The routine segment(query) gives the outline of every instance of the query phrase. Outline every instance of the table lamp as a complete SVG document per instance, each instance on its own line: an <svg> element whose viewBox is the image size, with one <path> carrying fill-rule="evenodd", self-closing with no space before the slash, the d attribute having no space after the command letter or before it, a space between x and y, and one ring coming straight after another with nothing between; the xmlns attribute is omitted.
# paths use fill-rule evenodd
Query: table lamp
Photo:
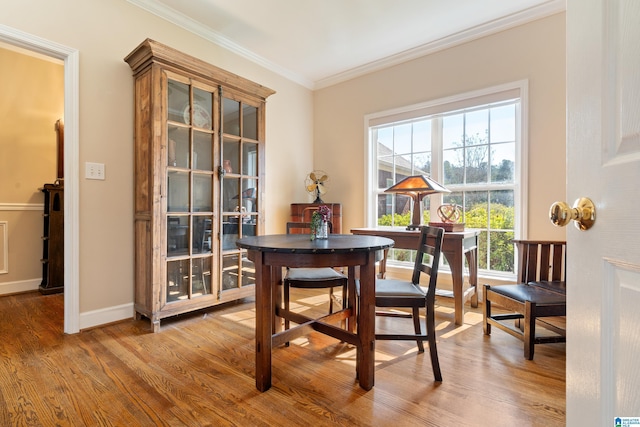
<svg viewBox="0 0 640 427"><path fill-rule="evenodd" d="M419 229L423 224L422 206L421 202L424 197L431 194L450 192L450 191L426 175L413 175L405 178L384 191L388 193L396 193L405 194L411 196L413 200L413 208L411 225L407 226L407 230Z"/></svg>

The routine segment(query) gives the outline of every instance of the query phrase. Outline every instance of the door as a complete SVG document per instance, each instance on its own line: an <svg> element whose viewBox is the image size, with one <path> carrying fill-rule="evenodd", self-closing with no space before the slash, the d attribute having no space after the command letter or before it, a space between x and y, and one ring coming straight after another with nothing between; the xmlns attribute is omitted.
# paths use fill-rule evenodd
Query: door
<svg viewBox="0 0 640 427"><path fill-rule="evenodd" d="M591 230L579 231L571 224L567 232L568 249L567 368L567 426L615 426L614 417L640 417L640 219L640 43L640 0L567 0L567 133L567 195L570 204L579 197L590 197L596 205L596 222Z"/></svg>

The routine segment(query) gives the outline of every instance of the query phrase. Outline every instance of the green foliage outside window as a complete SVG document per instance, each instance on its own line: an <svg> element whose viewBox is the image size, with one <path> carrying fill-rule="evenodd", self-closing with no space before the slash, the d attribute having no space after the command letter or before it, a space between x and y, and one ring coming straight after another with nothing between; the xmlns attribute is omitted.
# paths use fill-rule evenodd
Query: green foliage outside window
<svg viewBox="0 0 640 427"><path fill-rule="evenodd" d="M478 259L479 269L506 272L514 272L514 246L512 242L514 235L513 231L515 223L514 217L515 211L514 207L497 204L491 204L491 215L489 219L485 202L474 206L466 211L464 215L465 227L483 230L479 236ZM408 226L411 222L411 211L403 214L388 214L381 216L378 220L378 226ZM395 249L391 258L397 261L413 261L411 251ZM426 210L423 214L423 221L426 225L430 220L430 212ZM491 254L487 256L489 243L491 247ZM487 232L488 226L491 232Z"/></svg>
<svg viewBox="0 0 640 427"><path fill-rule="evenodd" d="M405 227L411 224L411 212L409 211L403 214L386 214L382 216L378 219L378 226L401 226ZM430 211L423 211L423 223L426 224L430 221Z"/></svg>
<svg viewBox="0 0 640 427"><path fill-rule="evenodd" d="M479 248L478 261L480 269L486 269L504 272L514 272L514 247L512 241L514 237L514 217L515 211L513 207L497 204L491 204L491 216L489 219L490 224L487 224L487 209L486 204L478 204L465 213L465 219L466 227L480 229L484 229L479 238ZM491 250L490 257L487 257L487 246L490 239ZM492 231L489 236L486 230L488 225ZM488 261L491 265L486 265Z"/></svg>

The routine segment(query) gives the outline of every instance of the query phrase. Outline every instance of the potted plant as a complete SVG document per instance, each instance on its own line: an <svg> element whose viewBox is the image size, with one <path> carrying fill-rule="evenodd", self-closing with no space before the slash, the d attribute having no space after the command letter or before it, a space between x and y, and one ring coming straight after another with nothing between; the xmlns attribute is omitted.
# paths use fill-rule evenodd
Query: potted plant
<svg viewBox="0 0 640 427"><path fill-rule="evenodd" d="M313 212L311 219L311 240L314 240L315 238L322 239L328 239L328 222L330 219L331 212L329 208L325 205L320 205L317 210Z"/></svg>

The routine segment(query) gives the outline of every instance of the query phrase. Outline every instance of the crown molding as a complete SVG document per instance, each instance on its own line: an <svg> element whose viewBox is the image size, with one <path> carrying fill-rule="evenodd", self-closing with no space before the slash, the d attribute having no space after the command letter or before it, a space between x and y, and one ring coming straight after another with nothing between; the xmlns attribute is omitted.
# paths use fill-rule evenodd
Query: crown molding
<svg viewBox="0 0 640 427"><path fill-rule="evenodd" d="M354 78L390 67L480 38L539 19L566 11L566 0L551 0L542 4L451 35L429 43L341 72L314 82L303 76L264 58L237 44L215 31L161 3L153 0L126 0L130 3L174 24L269 70L289 80L312 90L322 89Z"/></svg>
<svg viewBox="0 0 640 427"><path fill-rule="evenodd" d="M305 87L312 89L314 85L312 81L277 64L237 44L219 33L183 14L165 5L153 0L126 0L130 3L184 29L233 53Z"/></svg>

